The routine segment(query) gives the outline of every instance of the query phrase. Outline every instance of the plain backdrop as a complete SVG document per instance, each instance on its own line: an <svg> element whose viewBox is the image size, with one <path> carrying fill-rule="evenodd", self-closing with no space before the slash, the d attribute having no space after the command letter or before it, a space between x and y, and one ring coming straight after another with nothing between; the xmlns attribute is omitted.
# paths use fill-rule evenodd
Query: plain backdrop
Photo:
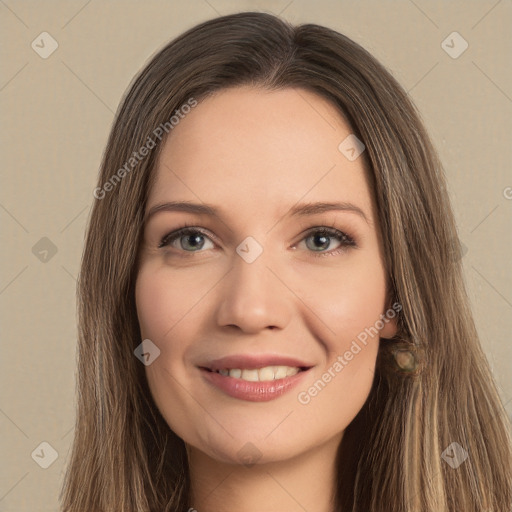
<svg viewBox="0 0 512 512"><path fill-rule="evenodd" d="M200 22L224 14L247 10L268 11L294 22L312 22L329 26L349 36L376 56L406 89L420 111L445 166L460 235L465 251L463 259L467 284L481 340L508 411L512 415L511 347L512 309L512 234L511 113L512 109L511 38L512 6L510 0L460 1L336 1L332 0L232 1L225 0L155 1L37 1L7 0L0 2L1 71L0 86L2 186L0 196L1 241L0 300L2 315L2 338L0 406L2 469L0 475L0 512L58 511L58 494L72 439L75 416L76 325L75 288L83 246L84 232L91 205L100 161L118 103L128 84L152 54L177 35ZM40 467L56 458L47 469Z"/></svg>

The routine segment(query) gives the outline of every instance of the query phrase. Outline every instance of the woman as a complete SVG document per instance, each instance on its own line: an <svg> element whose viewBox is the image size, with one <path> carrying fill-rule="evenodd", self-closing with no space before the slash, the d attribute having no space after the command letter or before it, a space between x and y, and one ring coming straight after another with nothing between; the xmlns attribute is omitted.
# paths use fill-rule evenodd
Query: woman
<svg viewBox="0 0 512 512"><path fill-rule="evenodd" d="M63 510L170 511L270 510L361 511L501 511L511 510L511 447L506 417L480 345L464 287L457 234L440 163L410 99L393 78L370 54L345 36L319 25L292 26L266 13L240 13L211 20L189 30L158 52L135 80L121 104L105 152L86 240L79 283L79 398L75 439L62 494Z"/></svg>

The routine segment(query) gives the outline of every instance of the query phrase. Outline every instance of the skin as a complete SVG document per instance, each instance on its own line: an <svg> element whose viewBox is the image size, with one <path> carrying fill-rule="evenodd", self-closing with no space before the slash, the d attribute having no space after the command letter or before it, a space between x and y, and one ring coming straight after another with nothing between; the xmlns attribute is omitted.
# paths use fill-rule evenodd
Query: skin
<svg viewBox="0 0 512 512"><path fill-rule="evenodd" d="M170 200L212 204L220 210L217 216L164 210L153 215L145 225L136 289L136 304L143 339L150 339L162 353L145 371L154 400L168 424L187 443L192 487L189 505L201 512L236 510L241 512L332 511L336 451L345 430L363 406L371 387L380 337L391 338L396 332L396 322L391 320L362 348L308 404L299 403L298 393L311 387L346 352L361 331L375 325L390 306L386 299L386 277L378 225L362 157L350 162L337 147L352 131L333 105L318 95L298 88L270 91L248 87L225 89L201 102L173 130L163 146L156 170L156 181L148 196L147 209ZM313 365L302 385L269 402L250 402L229 397L206 382L196 364L231 354L289 354ZM289 210L298 202L335 202L346 201L362 209L367 219L351 211L328 211L300 217L289 216ZM196 250L186 235L164 248L157 247L164 236L182 227L184 222L207 231ZM318 241L311 229L325 226L335 228L353 237L358 247L344 247L334 236ZM251 264L240 257L235 249L249 235L263 247L263 253ZM248 443L259 458L254 465L244 465L239 452Z"/></svg>

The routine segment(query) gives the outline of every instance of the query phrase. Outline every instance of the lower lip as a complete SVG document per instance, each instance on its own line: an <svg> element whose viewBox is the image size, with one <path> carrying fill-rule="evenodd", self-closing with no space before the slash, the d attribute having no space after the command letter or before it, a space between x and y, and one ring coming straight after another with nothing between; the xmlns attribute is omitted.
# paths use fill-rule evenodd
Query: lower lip
<svg viewBox="0 0 512 512"><path fill-rule="evenodd" d="M271 381L253 382L222 375L216 372L201 369L202 374L207 381L231 397L243 400L257 402L263 402L275 399L287 392L299 384L309 370L301 371L295 375Z"/></svg>

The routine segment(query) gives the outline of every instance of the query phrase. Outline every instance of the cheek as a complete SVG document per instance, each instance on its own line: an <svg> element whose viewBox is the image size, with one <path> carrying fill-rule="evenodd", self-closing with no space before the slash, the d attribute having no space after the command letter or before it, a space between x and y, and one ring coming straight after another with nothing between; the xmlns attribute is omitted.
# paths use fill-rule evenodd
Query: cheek
<svg viewBox="0 0 512 512"><path fill-rule="evenodd" d="M313 421L313 418L322 418L324 431L333 433L344 430L360 411L369 395L374 377L375 364L379 346L379 338L378 331L372 331L382 311L380 297L369 298L367 294L355 289L348 299L338 300L335 307L330 308L331 316L324 316L334 332L329 331L323 338L325 359L315 370L308 382L298 391L297 399L303 409L306 421Z"/></svg>
<svg viewBox="0 0 512 512"><path fill-rule="evenodd" d="M344 353L350 345L351 341L366 330L374 327L385 309L386 293L386 283L384 269L377 255L369 254L368 256L358 255L335 267L312 269L297 279L299 293L305 298L305 302L311 309L311 319L315 314L323 326L322 338L326 348L330 355ZM378 336L373 332L373 336L368 335L369 341L378 340ZM299 272L295 276L301 276Z"/></svg>
<svg viewBox="0 0 512 512"><path fill-rule="evenodd" d="M315 409L320 415L322 411L331 411L329 422L333 425L347 425L362 407L370 391L374 375L374 370L379 344L379 321L385 310L386 290L385 272L377 256L352 261L327 273L322 269L302 281L301 286L308 298L306 302L311 309L310 318L319 328L319 337L324 345L325 357L322 366L318 367L299 398L300 404L309 404L306 409ZM321 322L314 320L315 315Z"/></svg>
<svg viewBox="0 0 512 512"><path fill-rule="evenodd" d="M178 275L175 273L171 274L163 267L148 265L139 269L135 291L137 314L142 336L150 339L158 344L163 344L164 340L172 336L178 324L183 328L182 320L201 297L201 287L196 283L190 287L190 281L177 279Z"/></svg>
<svg viewBox="0 0 512 512"><path fill-rule="evenodd" d="M165 281L157 279L143 270L139 274L137 279L135 291L137 313L142 336L144 338L155 339L161 337L162 333L172 325L172 320L170 316L175 309L172 307L174 300L169 288L165 286Z"/></svg>
<svg viewBox="0 0 512 512"><path fill-rule="evenodd" d="M181 284L165 275L165 269L157 268L147 265L139 270L135 290L137 313L142 339L149 339L159 348L160 353L153 363L145 367L146 378L153 398L158 408L170 427L177 433L186 430L182 423L189 413L190 408L184 388L186 384L186 377L182 363L186 344L179 341L187 339L187 322L182 320L195 302L190 293L183 294Z"/></svg>
<svg viewBox="0 0 512 512"><path fill-rule="evenodd" d="M193 336L191 330L193 324L189 323L190 311L197 299L194 292L182 293L183 287L173 279L166 275L164 269L153 268L149 265L139 271L135 289L135 293L137 313L142 339L149 339L161 350L159 355L152 364L146 367L146 374L153 391L157 394L159 388L168 389L174 387L171 376L181 372L181 364L187 344L187 340Z"/></svg>
<svg viewBox="0 0 512 512"><path fill-rule="evenodd" d="M384 275L377 270L363 269L353 273L344 280L342 293L333 294L332 301L333 306L329 309L330 320L334 326L333 330L337 333L336 339L346 342L355 338L369 328L373 327L384 311L386 291ZM378 339L374 332L373 338ZM338 350L344 348L336 346Z"/></svg>

